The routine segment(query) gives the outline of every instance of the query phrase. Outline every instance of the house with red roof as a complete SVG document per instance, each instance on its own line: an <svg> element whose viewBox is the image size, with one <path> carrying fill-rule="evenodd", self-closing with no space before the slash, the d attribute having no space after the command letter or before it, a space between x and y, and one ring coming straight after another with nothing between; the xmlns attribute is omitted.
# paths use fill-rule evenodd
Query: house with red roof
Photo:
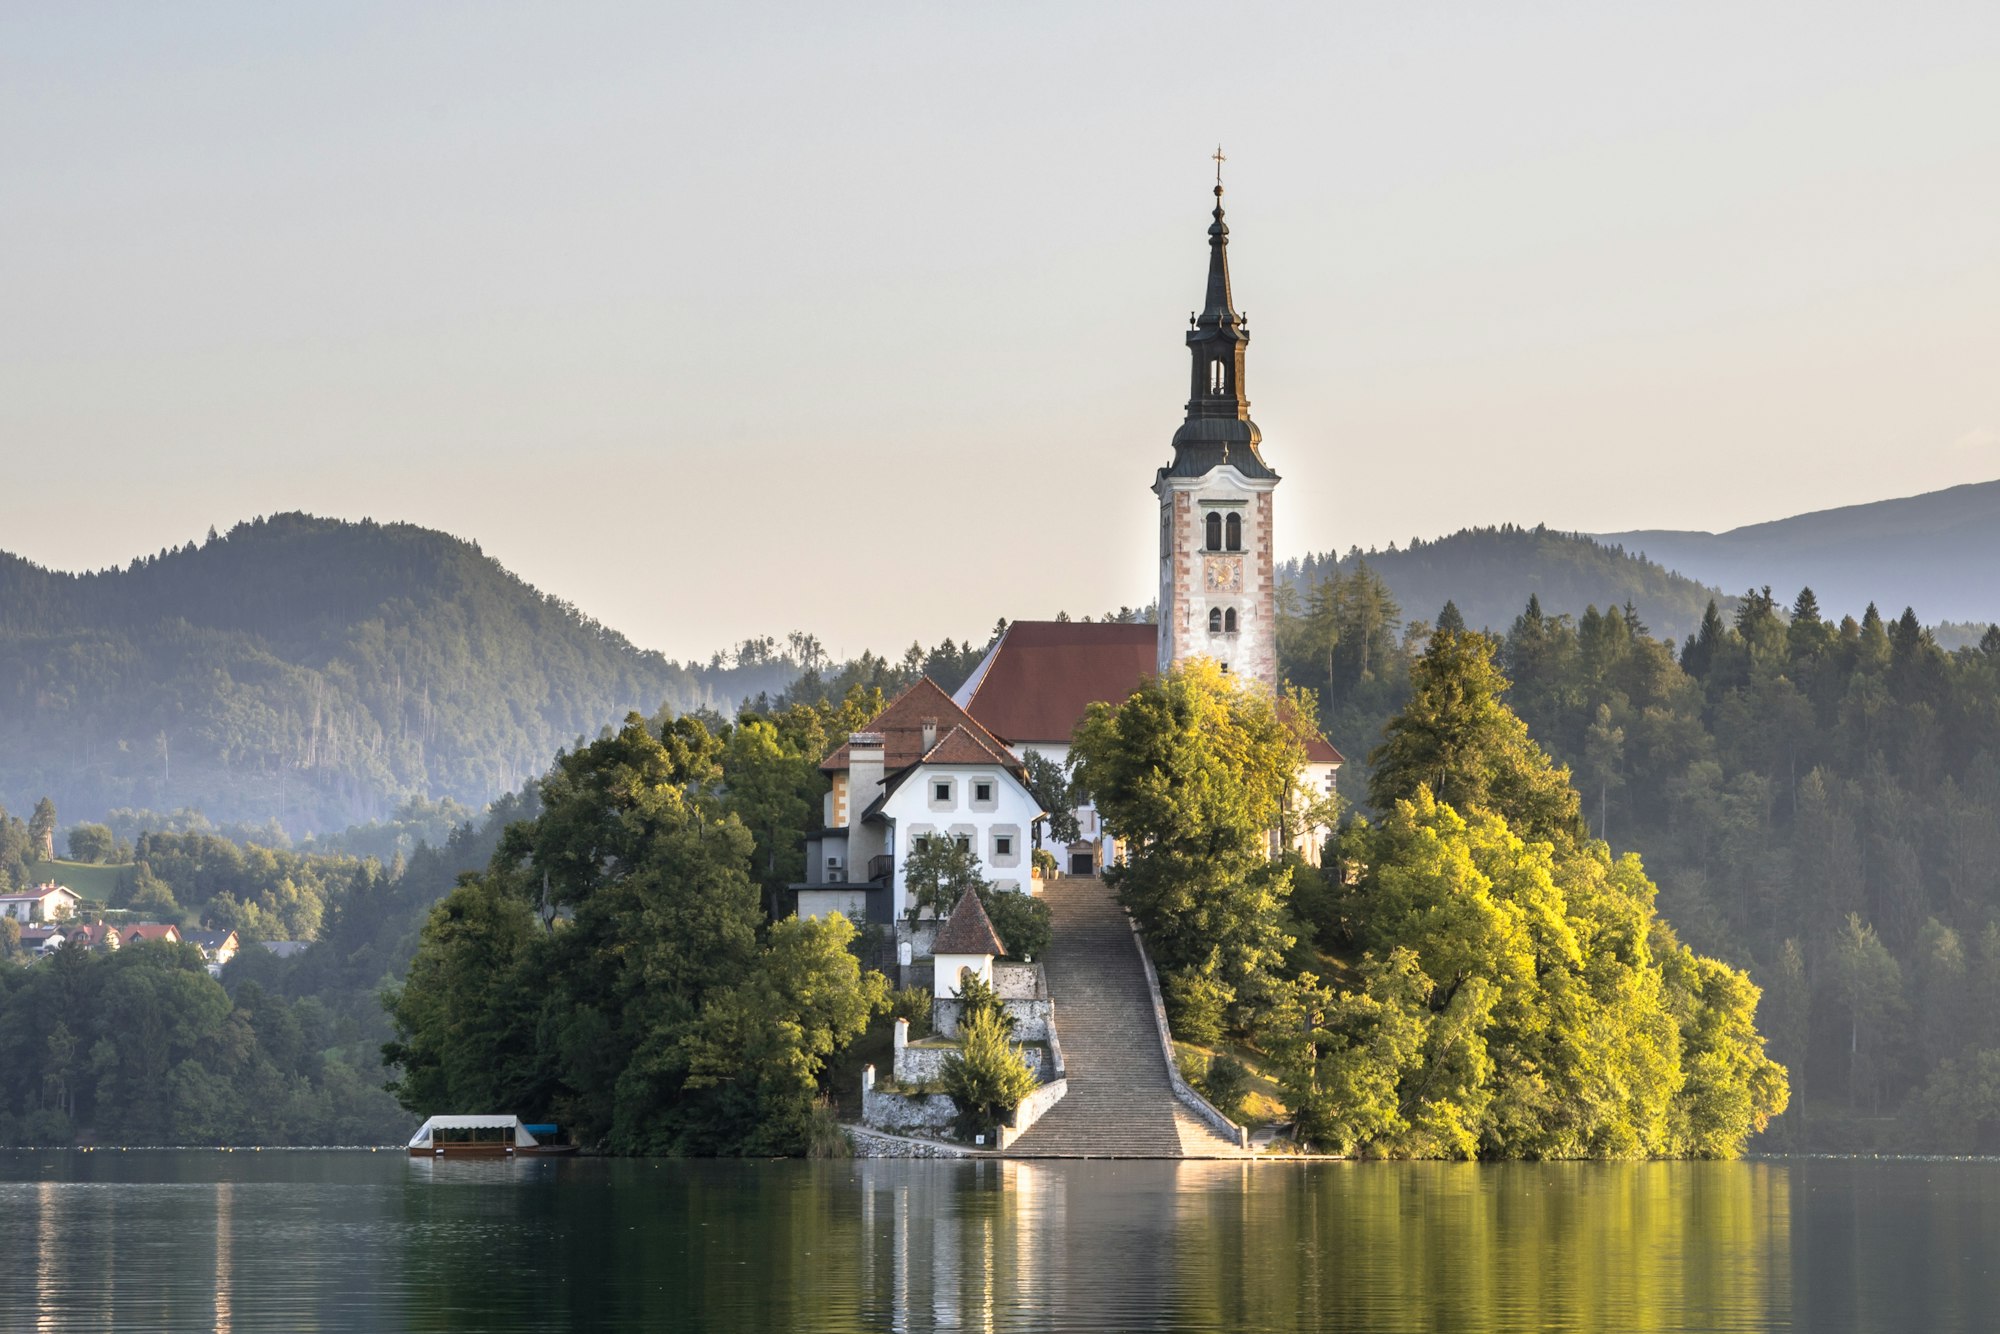
<svg viewBox="0 0 2000 1334"><path fill-rule="evenodd" d="M807 879L795 887L800 916L817 917L834 910L861 921L880 923L903 921L909 906L904 861L919 840L946 837L977 854L984 878L1000 890L1033 894L1036 888L1030 842L1033 825L1044 814L1026 787L1024 764L1011 750L927 678L921 679L828 755L819 767L831 779L822 814L825 829L807 838Z"/></svg>
<svg viewBox="0 0 2000 1334"><path fill-rule="evenodd" d="M46 882L27 891L0 894L0 916L11 916L24 926L40 925L69 920L80 910L81 897L68 887Z"/></svg>
<svg viewBox="0 0 2000 1334"><path fill-rule="evenodd" d="M181 943L182 939L178 926L174 924L148 923L128 924L122 929L124 944L133 944L145 941L163 941L174 944Z"/></svg>

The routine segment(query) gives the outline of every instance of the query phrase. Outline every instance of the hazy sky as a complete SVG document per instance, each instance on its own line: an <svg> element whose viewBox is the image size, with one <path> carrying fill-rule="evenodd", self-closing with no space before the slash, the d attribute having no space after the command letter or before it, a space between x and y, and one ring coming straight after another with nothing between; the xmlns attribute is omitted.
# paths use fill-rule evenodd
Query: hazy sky
<svg viewBox="0 0 2000 1334"><path fill-rule="evenodd" d="M1211 150L1225 144L1236 294L1253 317L1247 384L1276 469L1280 553L1377 544L1503 520L1587 529L1715 527L2000 476L2000 4L1735 4L958 5L6 4L0 23L0 547L59 568L98 567L280 509L417 521L473 538L527 579L674 657L796 626L847 652L983 631L995 620L1145 603L1155 578L1153 474L1179 421L1188 381L1181 333L1201 293Z"/></svg>

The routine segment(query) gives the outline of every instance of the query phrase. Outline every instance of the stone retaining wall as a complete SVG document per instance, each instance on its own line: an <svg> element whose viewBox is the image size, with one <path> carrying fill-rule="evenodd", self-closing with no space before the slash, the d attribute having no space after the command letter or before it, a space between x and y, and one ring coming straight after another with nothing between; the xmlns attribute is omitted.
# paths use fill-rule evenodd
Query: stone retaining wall
<svg viewBox="0 0 2000 1334"><path fill-rule="evenodd" d="M843 1127L857 1157L928 1159L953 1159L985 1156L965 1147L936 1141L907 1138L852 1125Z"/></svg>
<svg viewBox="0 0 2000 1334"><path fill-rule="evenodd" d="M1201 1120L1240 1148L1249 1147L1249 1131L1225 1116L1186 1081L1179 1068L1157 975L1136 924L1128 917L1148 987L1162 1051L1176 1099Z"/></svg>

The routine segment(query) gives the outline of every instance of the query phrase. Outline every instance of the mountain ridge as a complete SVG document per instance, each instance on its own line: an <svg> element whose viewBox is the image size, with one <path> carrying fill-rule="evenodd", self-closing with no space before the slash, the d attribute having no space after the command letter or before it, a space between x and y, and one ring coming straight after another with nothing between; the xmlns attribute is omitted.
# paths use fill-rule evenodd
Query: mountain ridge
<svg viewBox="0 0 2000 1334"><path fill-rule="evenodd" d="M1857 615L1872 601L1886 616L1912 606L1924 622L2000 620L2000 598L1988 574L2000 560L2000 480L1965 484L1931 492L1836 507L1714 532L1658 529L1592 534L1600 542L1619 544L1681 574L1737 592L1769 584L1784 602L1809 585L1827 613Z"/></svg>

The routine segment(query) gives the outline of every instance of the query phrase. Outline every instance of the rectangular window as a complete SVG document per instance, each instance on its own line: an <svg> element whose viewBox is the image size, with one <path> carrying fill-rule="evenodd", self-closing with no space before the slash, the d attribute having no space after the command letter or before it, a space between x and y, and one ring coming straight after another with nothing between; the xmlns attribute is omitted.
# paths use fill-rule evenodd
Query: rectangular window
<svg viewBox="0 0 2000 1334"><path fill-rule="evenodd" d="M971 842L969 836L960 835L955 837L954 841L958 850L962 853L967 853L971 852Z"/></svg>
<svg viewBox="0 0 2000 1334"><path fill-rule="evenodd" d="M1001 835L995 837L995 856L1000 857L1012 856L1012 836Z"/></svg>
<svg viewBox="0 0 2000 1334"><path fill-rule="evenodd" d="M935 799L939 801L949 801L951 797L951 790L949 782L939 782L934 785L934 791Z"/></svg>
<svg viewBox="0 0 2000 1334"><path fill-rule="evenodd" d="M974 799L981 802L985 802L993 800L991 783L985 782L975 783L974 792Z"/></svg>

